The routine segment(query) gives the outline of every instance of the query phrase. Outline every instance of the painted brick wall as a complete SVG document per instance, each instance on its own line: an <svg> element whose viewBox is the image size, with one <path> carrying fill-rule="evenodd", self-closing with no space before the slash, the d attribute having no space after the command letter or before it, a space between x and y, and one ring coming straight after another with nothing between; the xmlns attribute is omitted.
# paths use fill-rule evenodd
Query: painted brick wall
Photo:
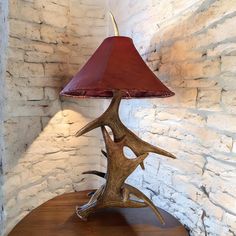
<svg viewBox="0 0 236 236"><path fill-rule="evenodd" d="M99 170L102 165L100 152L101 140L98 131L92 132L87 136L79 138L73 137L76 131L103 110L103 100L82 100L77 102L73 99L59 100L59 92L64 84L75 74L105 37L107 33L106 0L93 1L73 0L8 0L9 9L8 20L9 27L6 68L5 85L5 107L4 128L4 152L3 160L4 182L3 190L4 198L4 209L3 218L5 222L3 231L6 233L31 210L47 200L62 193L96 187L99 181L95 178L81 175L82 171L90 169L91 165ZM0 31L5 33L6 26ZM7 9L7 0L3 8Z"/></svg>
<svg viewBox="0 0 236 236"><path fill-rule="evenodd" d="M176 93L175 97L163 99L128 100L122 102L121 115L124 122L142 138L175 154L179 158L174 161L152 155L146 161L146 172L138 169L129 181L138 186L159 206L167 210L180 219L182 223L189 227L193 236L210 235L230 236L235 235L236 227L235 181L236 165L235 159L236 155L236 112L235 93L236 87L235 68L236 44L234 26L236 22L235 0L194 0L168 0L126 1L110 0L110 8L115 14L122 34L133 37L136 46L154 73ZM107 7L105 0L9 0L9 11L8 22L3 20L7 13L7 3L2 0L5 4L1 11L1 32L5 33L9 22L8 49L8 56L5 80L0 82L0 91L5 91L5 117L1 116L5 124L1 129L3 149L4 189L4 208L5 232L9 231L16 223L32 209L48 199L65 192L95 187L100 183L97 179L81 175L81 171L89 169L104 169L105 164L99 153L102 143L99 130L78 139L73 136L76 131L104 110L109 101L97 100L87 100L57 99L60 89L82 65L105 37L107 30L107 21L105 15ZM7 46L7 42L1 40L1 53Z"/></svg>
<svg viewBox="0 0 236 236"><path fill-rule="evenodd" d="M236 191L236 94L236 32L234 28L236 21L236 1L232 0L190 0L186 1L178 0L149 0L145 1L131 0L124 1L110 0L110 7L117 19L121 34L132 37L137 48L156 75L176 93L174 97L162 99L151 99L128 101L122 103L122 117L124 122L144 139L177 155L177 160L170 160L152 155L146 160L146 171L138 169L129 181L144 190L156 204L174 215L191 230L191 235L198 236L212 235L217 236L231 236L236 235Z"/></svg>
<svg viewBox="0 0 236 236"><path fill-rule="evenodd" d="M3 136L4 128L4 122L5 106L5 100L4 96L5 86L4 80L6 68L6 61L7 39L7 14L8 10L6 1L1 0L0 3L0 36L1 34L0 41L0 94L1 92L0 101L0 236L2 231L4 223L3 210L3 206L4 202L3 197L3 166L4 146L4 134Z"/></svg>

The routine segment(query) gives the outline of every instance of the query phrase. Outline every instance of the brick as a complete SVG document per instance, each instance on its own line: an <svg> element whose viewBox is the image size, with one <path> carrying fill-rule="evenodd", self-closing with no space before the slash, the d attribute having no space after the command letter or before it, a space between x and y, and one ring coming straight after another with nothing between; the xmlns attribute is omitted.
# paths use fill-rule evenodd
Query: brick
<svg viewBox="0 0 236 236"><path fill-rule="evenodd" d="M24 63L20 66L19 71L19 76L22 77L43 77L44 75L44 69L42 64L30 63Z"/></svg>
<svg viewBox="0 0 236 236"><path fill-rule="evenodd" d="M215 90L205 89L200 89L198 92L197 105L199 109L215 111L213 110L220 110L221 92L221 90L213 89Z"/></svg>
<svg viewBox="0 0 236 236"><path fill-rule="evenodd" d="M47 188L47 184L45 180L44 182L41 183L25 190L20 191L17 196L17 199L20 201L25 201L27 198L27 201L30 197L34 197L38 192L43 190Z"/></svg>
<svg viewBox="0 0 236 236"><path fill-rule="evenodd" d="M8 100L13 100L20 101L18 100L29 101L37 101L42 100L44 99L44 95L43 88L35 87L31 87L17 86L11 81L12 82L7 82L6 88L8 89L6 92L6 96L10 99Z"/></svg>
<svg viewBox="0 0 236 236"><path fill-rule="evenodd" d="M224 216L224 222L230 227L232 227L232 231L233 233L236 229L236 219L234 215L227 213L225 213Z"/></svg>
<svg viewBox="0 0 236 236"><path fill-rule="evenodd" d="M222 102L227 105L236 106L236 91L234 90L230 90L232 91L223 91L222 94Z"/></svg>
<svg viewBox="0 0 236 236"><path fill-rule="evenodd" d="M221 71L224 72L231 72L236 73L236 56L222 56L221 61L222 61L221 64Z"/></svg>
<svg viewBox="0 0 236 236"><path fill-rule="evenodd" d="M212 49L208 49L207 51L207 55L211 57L219 56L224 55L224 56L228 54L233 53L235 51L236 43L226 43L218 45Z"/></svg>
<svg viewBox="0 0 236 236"><path fill-rule="evenodd" d="M31 171L37 175L47 175L49 173L54 171L55 169L56 168L65 169L67 165L66 160L57 160L53 161L41 161L41 162L36 164L32 166L33 170Z"/></svg>
<svg viewBox="0 0 236 236"><path fill-rule="evenodd" d="M20 49L16 49L12 48L9 47L8 52L8 59L12 61L17 61L15 62L23 61L24 59L24 51Z"/></svg>
<svg viewBox="0 0 236 236"><path fill-rule="evenodd" d="M219 137L213 145L214 149L221 152L227 152L229 153L231 151L232 147L232 138L228 136L224 135L220 137Z"/></svg>
<svg viewBox="0 0 236 236"><path fill-rule="evenodd" d="M70 48L66 47L68 46L62 45L58 45L57 50L58 51L64 53L70 53L71 52Z"/></svg>
<svg viewBox="0 0 236 236"><path fill-rule="evenodd" d="M68 17L67 17L63 15L61 15L56 12L43 11L42 14L42 19L45 24L51 25L59 28L63 28L67 26L68 24Z"/></svg>
<svg viewBox="0 0 236 236"><path fill-rule="evenodd" d="M9 20L10 34L10 36L17 37L21 37L30 39L35 40L40 40L40 26L35 24L25 22L13 19L11 20Z"/></svg>
<svg viewBox="0 0 236 236"><path fill-rule="evenodd" d="M232 114L236 114L236 90L230 90L228 91L223 91L222 94L222 104L224 109L228 112Z"/></svg>
<svg viewBox="0 0 236 236"><path fill-rule="evenodd" d="M56 77L60 78L66 75L64 74L67 74L67 65L63 64L53 63L48 63L46 64L45 65L45 76L48 77Z"/></svg>
<svg viewBox="0 0 236 236"><path fill-rule="evenodd" d="M205 37L208 36L209 38L209 40L216 42L221 42L228 39L230 37L234 37L236 36L236 32L234 31L230 31L234 26L235 22L235 16L233 17L228 17L230 18L225 17L225 19L224 24L219 24L215 27L212 27L212 28L208 30L207 35L205 35ZM217 33L220 32L221 32L221 34ZM230 35L229 36L229 31L230 33Z"/></svg>
<svg viewBox="0 0 236 236"><path fill-rule="evenodd" d="M213 127L220 130L231 132L236 132L236 117L231 115L226 115L217 114L213 115L209 115L207 119L207 124L209 127Z"/></svg>
<svg viewBox="0 0 236 236"><path fill-rule="evenodd" d="M19 67L22 66L22 62L10 62L12 63L8 63L7 66L6 70L9 75L17 77L19 77Z"/></svg>
<svg viewBox="0 0 236 236"><path fill-rule="evenodd" d="M222 73L219 78L218 81L219 85L225 90L234 90L232 89L236 90L236 76L231 74L232 73Z"/></svg>
<svg viewBox="0 0 236 236"><path fill-rule="evenodd" d="M32 42L28 44L24 47L25 50L34 51L46 53L53 53L54 51L54 49L52 45L49 45L45 43L38 43Z"/></svg>
<svg viewBox="0 0 236 236"><path fill-rule="evenodd" d="M4 186L4 190L6 191L6 194L8 194L15 191L18 185L19 186L21 182L20 179L21 178L17 175L15 175L11 177L7 179L7 180Z"/></svg>
<svg viewBox="0 0 236 236"><path fill-rule="evenodd" d="M235 201L234 197L231 196L226 193L218 192L214 193L210 193L210 198L213 202L214 203L220 206L222 206L227 209L228 212L235 214L236 212L236 207L235 209L234 204Z"/></svg>
<svg viewBox="0 0 236 236"><path fill-rule="evenodd" d="M85 18L86 10L89 9L85 6L80 4L81 3L75 0L71 0L70 3L70 14L72 17L83 18L81 19Z"/></svg>
<svg viewBox="0 0 236 236"><path fill-rule="evenodd" d="M25 21L37 23L41 23L40 16L40 12L33 8L31 4L27 2L21 1L18 0L17 4L14 4L14 9L16 6L16 9L12 11L13 10L10 10L10 17ZM11 9L13 8L9 8Z"/></svg>
<svg viewBox="0 0 236 236"><path fill-rule="evenodd" d="M67 63L69 60L69 58L67 54L63 53L49 53L33 51L26 51L25 54L24 59L26 62L41 63L61 63Z"/></svg>
<svg viewBox="0 0 236 236"><path fill-rule="evenodd" d="M45 98L50 100L54 100L59 98L58 97L60 92L58 89L52 88L45 88L45 92L44 90L45 94Z"/></svg>
<svg viewBox="0 0 236 236"><path fill-rule="evenodd" d="M9 7L9 17L12 18L18 15L19 4L19 0L10 0L8 1Z"/></svg>
<svg viewBox="0 0 236 236"><path fill-rule="evenodd" d="M36 40L41 40L40 31L40 26L35 24L26 24L25 33L25 37L29 39Z"/></svg>
<svg viewBox="0 0 236 236"><path fill-rule="evenodd" d="M171 48L163 48L161 49L162 53L162 63L176 62L183 61L192 60L196 60L200 58L202 54L201 51L195 50L197 49L192 47L194 46L192 45L187 41L189 40L180 40L171 45Z"/></svg>
<svg viewBox="0 0 236 236"><path fill-rule="evenodd" d="M10 49L11 48L23 49L24 51L25 47L25 41L21 39L12 37L9 37L9 41L8 41Z"/></svg>
<svg viewBox="0 0 236 236"><path fill-rule="evenodd" d="M41 52L30 51L26 51L25 54L24 58L25 62L34 63L41 63L45 62L47 57L50 54Z"/></svg>
<svg viewBox="0 0 236 236"><path fill-rule="evenodd" d="M65 53L59 52L57 52L53 54L49 54L46 58L45 62L52 63L63 63L67 64L69 61L70 56Z"/></svg>
<svg viewBox="0 0 236 236"><path fill-rule="evenodd" d="M40 34L41 32L41 37L42 41L46 42L47 43L55 43L59 42L59 33L57 32L56 31L53 27L45 25L42 25L41 27Z"/></svg>
<svg viewBox="0 0 236 236"><path fill-rule="evenodd" d="M72 183L72 179L71 181L70 177L65 174L59 174L55 177L51 176L48 178L48 184L50 191L54 191L58 190L62 186L71 185Z"/></svg>
<svg viewBox="0 0 236 236"><path fill-rule="evenodd" d="M19 37L25 37L25 33L26 23L24 22L11 19L10 21L9 19L9 22L10 36Z"/></svg>
<svg viewBox="0 0 236 236"><path fill-rule="evenodd" d="M49 11L62 15L67 15L68 12L69 0L55 0L51 1L43 0L34 0L34 6L40 10L42 9L43 10Z"/></svg>
<svg viewBox="0 0 236 236"><path fill-rule="evenodd" d="M211 88L211 89L215 87L215 88L219 87L217 81L207 78L201 77L203 78L199 78L191 80L187 79L189 80L182 80L177 86L177 87L181 87L194 88ZM172 86L176 86L174 83L176 81L173 81L173 83L170 83L174 85Z"/></svg>

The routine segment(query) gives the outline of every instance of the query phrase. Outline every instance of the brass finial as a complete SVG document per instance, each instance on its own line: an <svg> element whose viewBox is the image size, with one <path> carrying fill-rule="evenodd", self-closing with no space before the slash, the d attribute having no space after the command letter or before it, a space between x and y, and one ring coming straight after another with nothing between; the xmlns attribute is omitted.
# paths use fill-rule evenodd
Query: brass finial
<svg viewBox="0 0 236 236"><path fill-rule="evenodd" d="M119 31L116 20L115 20L114 16L110 10L109 12L113 25L114 32L115 36L119 36Z"/></svg>

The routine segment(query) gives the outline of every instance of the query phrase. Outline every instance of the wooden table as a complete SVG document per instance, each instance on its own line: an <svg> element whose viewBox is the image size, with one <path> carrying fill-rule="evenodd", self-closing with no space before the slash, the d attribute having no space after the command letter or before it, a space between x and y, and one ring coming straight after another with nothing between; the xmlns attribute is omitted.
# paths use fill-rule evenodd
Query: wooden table
<svg viewBox="0 0 236 236"><path fill-rule="evenodd" d="M152 210L148 208L130 209L109 209L103 210L89 217L87 222L82 221L75 215L75 206L84 204L89 199L87 196L88 191L84 191L82 192L65 194L48 201L34 210L20 222L16 226L8 236L89 236L155 236L153 235L162 236L188 236L186 229L172 216L163 210L160 210L166 222L166 226L162 226L158 221Z"/></svg>

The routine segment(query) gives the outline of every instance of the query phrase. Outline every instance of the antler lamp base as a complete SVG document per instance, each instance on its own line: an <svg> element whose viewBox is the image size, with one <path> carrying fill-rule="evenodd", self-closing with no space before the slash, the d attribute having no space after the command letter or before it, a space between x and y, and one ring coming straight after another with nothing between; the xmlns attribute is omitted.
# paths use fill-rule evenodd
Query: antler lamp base
<svg viewBox="0 0 236 236"><path fill-rule="evenodd" d="M166 156L171 158L175 158L175 156L168 152L152 145L140 139L122 123L119 117L119 107L122 96L122 91L115 91L111 104L108 108L100 117L93 121L77 132L76 136L80 136L96 128L101 127L102 132L105 143L106 151L101 150L103 154L107 159L107 173L105 173L93 170L84 172L83 174L94 174L106 179L106 183L99 188L95 192L91 193L92 196L88 203L82 206L76 208L76 213L82 220L86 220L89 215L95 212L99 209L112 207L131 208L150 207L154 212L161 223L164 224L164 219L156 207L149 198L136 188L126 183L125 182L128 177L137 167L139 164L144 169L143 161L147 157L149 152L151 152ZM129 147L134 152L137 157L133 159L129 159L124 155L123 150L125 146ZM106 126L111 128L113 134L114 140L112 140L105 127ZM135 200L131 197L134 196Z"/></svg>

